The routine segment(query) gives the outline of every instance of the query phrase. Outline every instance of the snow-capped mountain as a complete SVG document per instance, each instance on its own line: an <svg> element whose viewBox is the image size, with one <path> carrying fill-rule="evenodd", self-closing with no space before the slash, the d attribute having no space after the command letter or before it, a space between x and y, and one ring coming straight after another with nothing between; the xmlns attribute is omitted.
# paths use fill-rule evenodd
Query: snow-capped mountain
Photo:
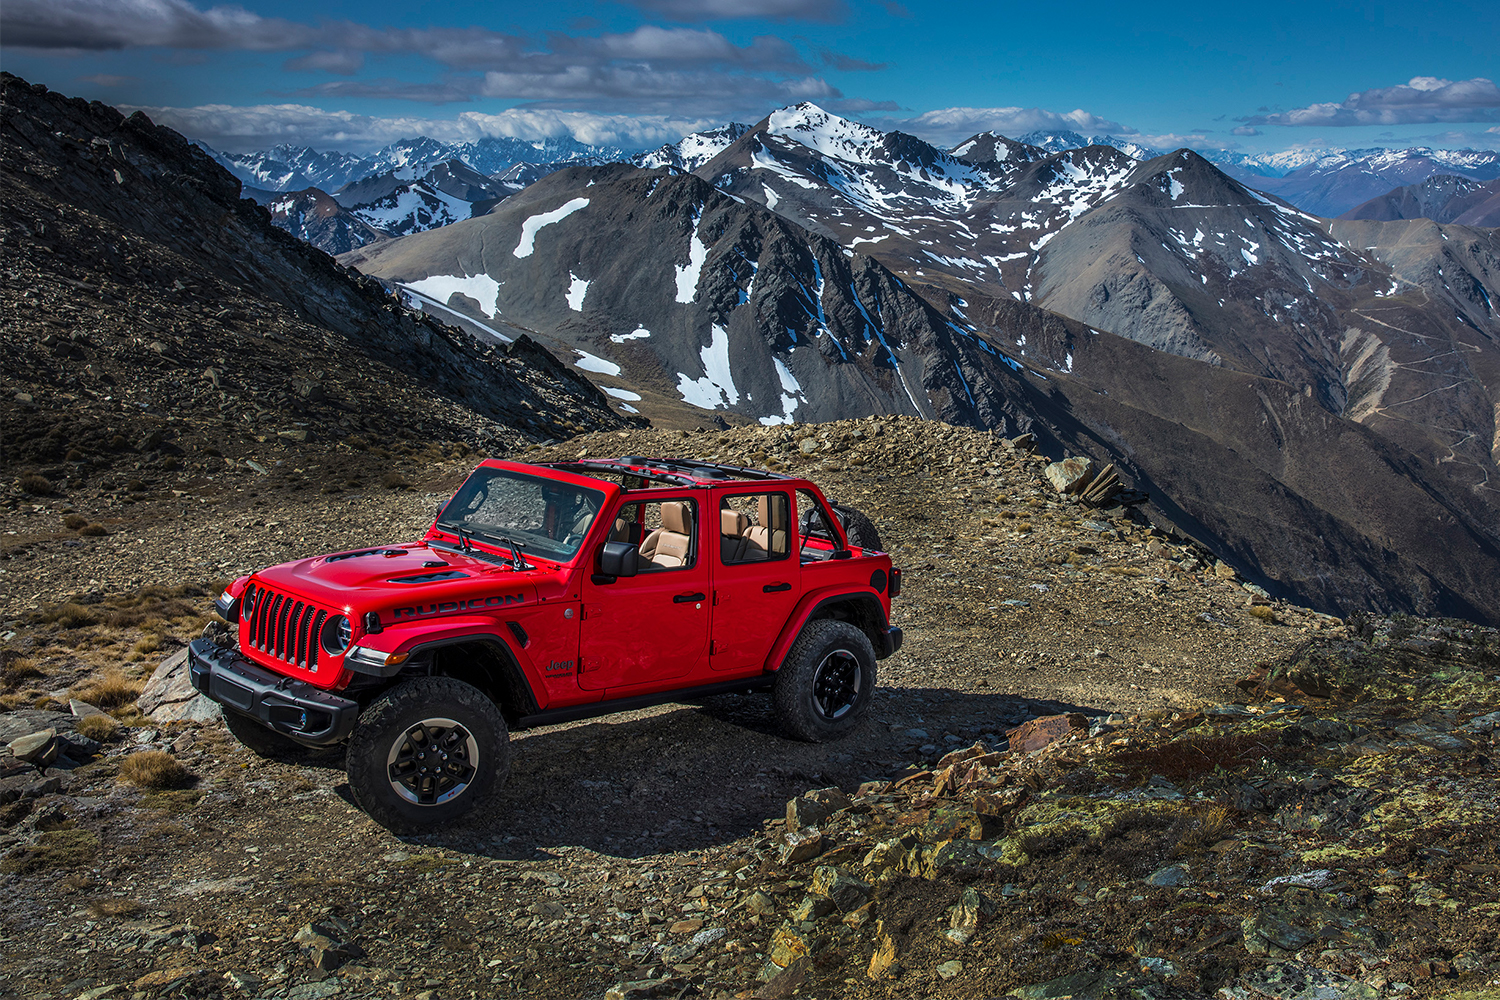
<svg viewBox="0 0 1500 1000"><path fill-rule="evenodd" d="M1335 217L1396 187L1417 184L1437 174L1451 174L1481 181L1500 178L1500 152L1489 150L1453 150L1414 147L1398 149L1379 148L1350 150L1304 151L1300 150L1255 157L1224 165L1226 172L1281 197L1307 211L1326 217Z"/></svg>
<svg viewBox="0 0 1500 1000"><path fill-rule="evenodd" d="M752 127L738 123L731 123L708 131L690 134L677 142L664 145L658 149L636 154L630 161L637 166L647 168L661 168L668 167L686 171L693 171L715 157Z"/></svg>
<svg viewBox="0 0 1500 1000"><path fill-rule="evenodd" d="M624 159L630 154L616 147L587 145L568 137L540 140L524 140L507 137L488 137L466 143L449 143L420 136L397 141L371 154L324 152L282 144L266 150L241 153L223 153L199 142L200 147L247 186L274 191L293 191L313 187L332 192L371 176L406 171L412 180L437 164L455 159L481 175L493 176L517 164L605 163Z"/></svg>
<svg viewBox="0 0 1500 1000"><path fill-rule="evenodd" d="M330 254L339 254L390 238L390 234L373 227L363 219L341 206L330 196L316 187L297 192L275 192L246 187L242 189L242 196L251 198L268 209L274 225Z"/></svg>
<svg viewBox="0 0 1500 1000"><path fill-rule="evenodd" d="M1110 146L1137 160L1146 160L1161 155L1162 151L1127 139L1108 135L1085 136L1077 132L1068 130L1038 130L1021 135L1017 141L1043 149L1049 152L1062 152L1094 145Z"/></svg>
<svg viewBox="0 0 1500 1000"><path fill-rule="evenodd" d="M217 151L202 143L198 143L213 159L248 187L271 191L299 191L313 186L327 191L342 186L367 172L366 158L335 152L320 153L308 148L281 144L266 150L243 153L225 153Z"/></svg>

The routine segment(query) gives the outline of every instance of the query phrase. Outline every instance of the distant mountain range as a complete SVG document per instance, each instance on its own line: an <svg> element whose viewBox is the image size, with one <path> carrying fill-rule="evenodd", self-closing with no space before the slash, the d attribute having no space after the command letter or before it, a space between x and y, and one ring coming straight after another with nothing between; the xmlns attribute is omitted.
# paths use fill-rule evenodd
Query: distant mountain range
<svg viewBox="0 0 1500 1000"><path fill-rule="evenodd" d="M343 261L492 331L535 331L624 405L653 416L688 408L711 418L776 423L895 411L1042 437L1050 447L1115 460L1174 522L1209 540L1270 589L1333 610L1372 605L1500 620L1500 520L1496 385L1500 383L1500 240L1495 231L1409 220L1328 222L1254 190L1187 149L1143 161L1102 144L1055 151L992 134L978 135L948 151L800 105L714 138L718 152L691 171L623 163L562 168L471 220L354 250Z"/></svg>
<svg viewBox="0 0 1500 1000"><path fill-rule="evenodd" d="M249 188L271 192L299 192L314 188L333 196L377 232L400 235L429 229L488 211L499 200L554 171L569 166L624 162L643 167L696 171L751 128L741 123L730 123L651 150L634 153L617 147L588 145L569 138L529 141L499 136L465 143L447 143L425 137L401 140L371 154L358 155L281 145L262 151L229 154L202 147ZM1400 187L1418 184L1435 175L1450 175L1481 182L1500 178L1500 153L1490 150L1446 150L1416 147L1403 149L1293 150L1264 155L1206 150L1202 155L1230 176L1315 215L1334 218ZM1166 153L1124 137L1037 130L1014 139L992 134L969 141L1002 142L1011 156L1034 157L1098 146L1111 148L1142 163ZM960 146L950 153L973 160ZM468 174L461 185L453 181L458 173Z"/></svg>

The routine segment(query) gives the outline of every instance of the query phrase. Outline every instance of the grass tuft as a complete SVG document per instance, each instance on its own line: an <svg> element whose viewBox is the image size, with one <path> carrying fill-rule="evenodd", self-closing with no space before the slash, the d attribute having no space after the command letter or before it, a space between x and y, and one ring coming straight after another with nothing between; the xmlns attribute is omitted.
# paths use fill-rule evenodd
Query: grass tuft
<svg viewBox="0 0 1500 1000"><path fill-rule="evenodd" d="M102 537L108 535L108 530L102 523L92 522L87 524L78 530L79 536L94 537Z"/></svg>
<svg viewBox="0 0 1500 1000"><path fill-rule="evenodd" d="M88 518L80 514L74 513L66 516L63 522L66 528L77 531L89 524Z"/></svg>
<svg viewBox="0 0 1500 1000"><path fill-rule="evenodd" d="M398 472L393 470L387 472L382 476L381 483L385 488L392 489L396 489L409 488L412 484L402 475Z"/></svg>
<svg viewBox="0 0 1500 1000"><path fill-rule="evenodd" d="M102 709L109 710L121 707L135 701L143 687L143 682L126 677L117 671L112 671L97 679L75 688L71 691L72 696Z"/></svg>
<svg viewBox="0 0 1500 1000"><path fill-rule="evenodd" d="M105 742L117 734L121 728L119 723L109 715L91 715L80 719L75 725L75 729L81 736L101 742Z"/></svg>
<svg viewBox="0 0 1500 1000"><path fill-rule="evenodd" d="M40 496L51 495L55 486L44 476L37 474L31 474L20 477L20 486L24 493Z"/></svg>
<svg viewBox="0 0 1500 1000"><path fill-rule="evenodd" d="M125 758L120 767L119 776L120 780L146 790L158 792L185 788L192 780L192 776L178 760L167 752L154 750L135 753Z"/></svg>

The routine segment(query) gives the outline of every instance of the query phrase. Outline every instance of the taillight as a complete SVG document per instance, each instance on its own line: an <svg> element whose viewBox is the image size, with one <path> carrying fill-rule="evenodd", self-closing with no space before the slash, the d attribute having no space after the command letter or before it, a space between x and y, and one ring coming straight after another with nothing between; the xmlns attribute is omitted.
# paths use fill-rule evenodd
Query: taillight
<svg viewBox="0 0 1500 1000"><path fill-rule="evenodd" d="M890 573L889 592L890 597L894 598L899 596L901 591L902 575L902 571L898 568L893 567Z"/></svg>

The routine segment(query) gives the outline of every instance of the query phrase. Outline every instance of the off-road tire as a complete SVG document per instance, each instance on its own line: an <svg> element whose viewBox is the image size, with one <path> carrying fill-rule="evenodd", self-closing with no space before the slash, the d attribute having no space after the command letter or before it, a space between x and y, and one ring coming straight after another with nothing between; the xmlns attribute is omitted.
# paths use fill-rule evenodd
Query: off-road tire
<svg viewBox="0 0 1500 1000"><path fill-rule="evenodd" d="M222 715L226 728L243 746L262 758L280 762L295 762L312 753L311 749L286 736L269 729L258 721L226 707Z"/></svg>
<svg viewBox="0 0 1500 1000"><path fill-rule="evenodd" d="M380 825L398 833L428 831L452 822L483 803L508 776L510 765L509 731L496 705L477 688L456 679L444 677L416 677L395 686L362 711L347 748L346 767L351 792L357 804ZM423 746L417 728L425 724L453 741L455 767L472 766L472 774L460 783L444 757L436 766L444 768L444 780L457 782L430 804L410 800L405 794L434 794L442 785L407 786L393 777L393 765L411 761L405 750Z"/></svg>
<svg viewBox="0 0 1500 1000"><path fill-rule="evenodd" d="M772 694L774 710L782 729L792 738L818 743L840 739L857 727L871 700L876 681L876 658L869 639L858 627L838 620L814 620L805 625L778 670ZM848 683L843 679L850 671L854 672ZM845 698L852 686L852 696Z"/></svg>
<svg viewBox="0 0 1500 1000"><path fill-rule="evenodd" d="M836 506L836 512L841 517L846 536L850 545L864 549L884 552L885 550L873 521L861 511L852 507Z"/></svg>

